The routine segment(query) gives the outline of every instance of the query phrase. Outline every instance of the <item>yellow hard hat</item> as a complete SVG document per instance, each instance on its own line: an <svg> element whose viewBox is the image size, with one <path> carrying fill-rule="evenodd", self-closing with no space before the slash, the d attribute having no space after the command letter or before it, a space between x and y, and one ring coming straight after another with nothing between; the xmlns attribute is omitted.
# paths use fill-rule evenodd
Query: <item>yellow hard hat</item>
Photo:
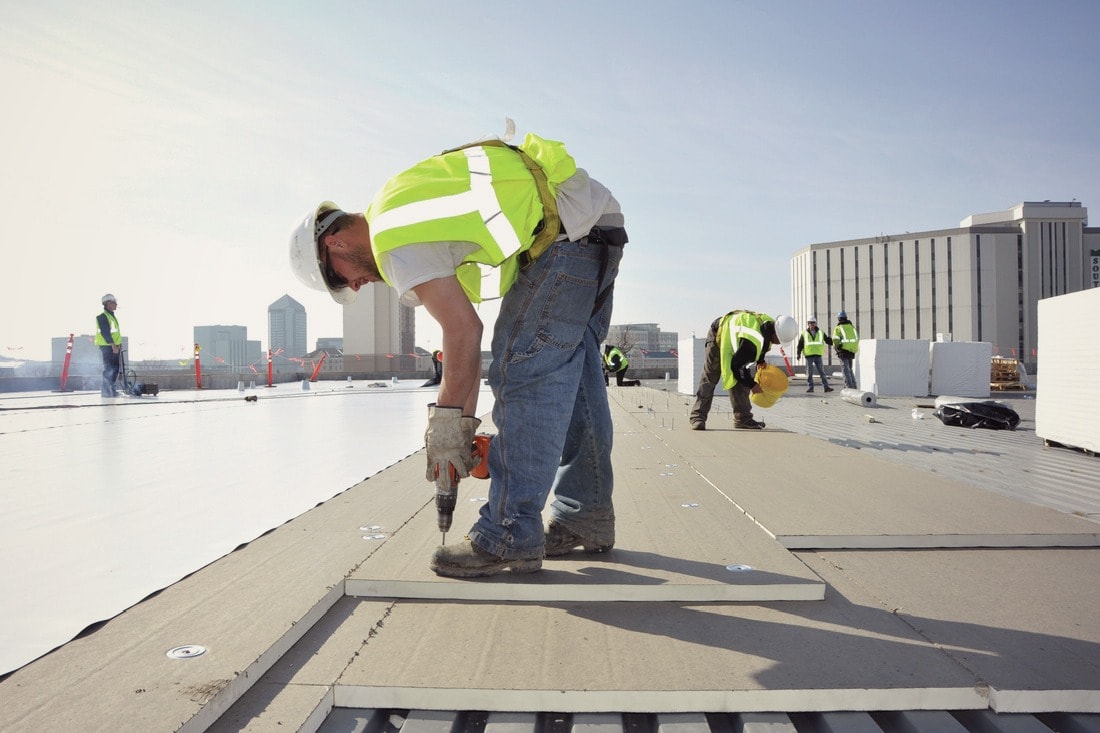
<svg viewBox="0 0 1100 733"><path fill-rule="evenodd" d="M770 408L788 390L789 382L787 374L777 367L767 364L759 366L756 373L756 381L764 392L750 394L750 399L755 406L763 408Z"/></svg>
<svg viewBox="0 0 1100 733"><path fill-rule="evenodd" d="M782 393L767 392L751 393L749 398L754 406L762 408L769 408L777 402Z"/></svg>

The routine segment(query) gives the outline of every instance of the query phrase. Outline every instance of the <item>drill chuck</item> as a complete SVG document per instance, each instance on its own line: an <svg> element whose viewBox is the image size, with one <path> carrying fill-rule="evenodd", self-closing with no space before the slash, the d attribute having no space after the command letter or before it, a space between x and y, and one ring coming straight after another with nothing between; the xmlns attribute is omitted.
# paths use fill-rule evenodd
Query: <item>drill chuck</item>
<svg viewBox="0 0 1100 733"><path fill-rule="evenodd" d="M456 505L457 493L457 487L453 486L448 490L441 490L437 487L435 499L437 511L438 527L441 532L445 534L450 528L452 524L453 514Z"/></svg>

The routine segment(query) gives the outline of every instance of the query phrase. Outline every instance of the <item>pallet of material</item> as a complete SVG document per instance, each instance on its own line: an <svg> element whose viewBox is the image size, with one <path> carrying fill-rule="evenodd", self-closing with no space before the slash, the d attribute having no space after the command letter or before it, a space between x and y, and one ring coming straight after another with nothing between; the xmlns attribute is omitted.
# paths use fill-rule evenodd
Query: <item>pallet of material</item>
<svg viewBox="0 0 1100 733"><path fill-rule="evenodd" d="M1018 360L1000 357L991 357L991 389L1021 389L1025 388L1020 382L1020 377L1018 369Z"/></svg>
<svg viewBox="0 0 1100 733"><path fill-rule="evenodd" d="M1018 381L992 381L990 384L990 389L998 391L1011 390L1026 390L1026 386Z"/></svg>

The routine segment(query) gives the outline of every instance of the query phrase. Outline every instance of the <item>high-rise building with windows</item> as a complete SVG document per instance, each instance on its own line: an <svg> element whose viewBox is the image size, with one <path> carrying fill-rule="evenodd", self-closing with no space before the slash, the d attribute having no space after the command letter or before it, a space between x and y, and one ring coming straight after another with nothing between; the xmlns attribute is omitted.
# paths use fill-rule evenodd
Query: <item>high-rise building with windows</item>
<svg viewBox="0 0 1100 733"><path fill-rule="evenodd" d="M305 307L288 295L284 295L274 302L268 308L268 345L273 354L279 354L284 359L274 359L276 367L287 364L286 359L303 358L309 351L307 344L307 319Z"/></svg>
<svg viewBox="0 0 1100 733"><path fill-rule="evenodd" d="M793 315L800 320L815 314L821 327L831 330L839 310L845 310L863 339L936 339L944 334L958 341L985 341L993 344L994 354L1020 359L1031 369L1037 360L1037 302L1042 299L1100 285L1100 228L1087 227L1087 210L1080 202L1022 202L1003 212L971 215L954 228L815 244L796 252L791 263Z"/></svg>

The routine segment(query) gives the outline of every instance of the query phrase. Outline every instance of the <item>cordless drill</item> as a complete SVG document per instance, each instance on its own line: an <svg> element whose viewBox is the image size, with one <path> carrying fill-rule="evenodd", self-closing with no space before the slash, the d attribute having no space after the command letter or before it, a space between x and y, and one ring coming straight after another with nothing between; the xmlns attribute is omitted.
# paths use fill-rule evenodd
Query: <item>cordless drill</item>
<svg viewBox="0 0 1100 733"><path fill-rule="evenodd" d="M456 505L459 480L457 473L452 467L448 466L449 479L443 487L437 480L435 500L437 511L438 527L442 534L442 544L445 544L446 534L451 528L454 510ZM488 478L488 454L490 441L493 436L486 434L477 434L471 447L471 452L478 456L478 463L471 472L474 477L483 479Z"/></svg>

